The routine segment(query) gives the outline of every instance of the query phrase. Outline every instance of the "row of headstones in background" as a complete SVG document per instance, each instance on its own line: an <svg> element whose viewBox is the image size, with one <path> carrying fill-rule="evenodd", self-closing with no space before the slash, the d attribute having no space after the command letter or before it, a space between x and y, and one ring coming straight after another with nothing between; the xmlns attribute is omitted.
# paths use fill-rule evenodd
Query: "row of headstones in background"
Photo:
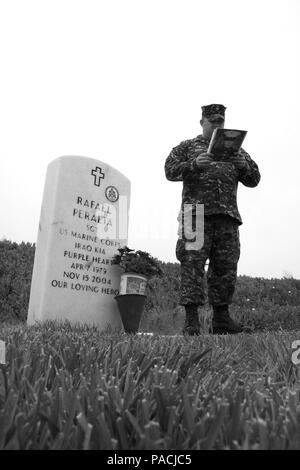
<svg viewBox="0 0 300 470"><path fill-rule="evenodd" d="M121 173L109 165L94 159L75 156L64 156L56 159L48 165L39 225L31 288L28 317L28 323L47 320L66 320L97 325L101 330L109 324L113 327L123 326L114 297L119 293L120 267L111 264L112 257L120 246L127 245L128 233L128 217L130 201L130 181Z"/></svg>

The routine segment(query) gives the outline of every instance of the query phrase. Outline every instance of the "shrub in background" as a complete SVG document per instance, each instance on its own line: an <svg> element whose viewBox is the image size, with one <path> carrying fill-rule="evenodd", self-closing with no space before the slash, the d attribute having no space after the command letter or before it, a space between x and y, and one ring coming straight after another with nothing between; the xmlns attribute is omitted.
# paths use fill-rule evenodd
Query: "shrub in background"
<svg viewBox="0 0 300 470"><path fill-rule="evenodd" d="M231 309L234 318L256 328L271 328L296 329L300 328L300 280L292 278L291 276L280 279L267 279L259 277L238 276L236 288ZM0 320L19 321L26 321L29 299L35 249L35 244L21 242L20 244L3 239L0 243ZM181 329L184 321L184 315L183 308L178 305L180 284L180 263L167 263L156 260L165 275L161 277L154 277L148 281L145 310L141 322L141 330L167 334L175 334ZM211 316L211 309L207 302L204 307L199 309L201 321L205 332L208 327Z"/></svg>

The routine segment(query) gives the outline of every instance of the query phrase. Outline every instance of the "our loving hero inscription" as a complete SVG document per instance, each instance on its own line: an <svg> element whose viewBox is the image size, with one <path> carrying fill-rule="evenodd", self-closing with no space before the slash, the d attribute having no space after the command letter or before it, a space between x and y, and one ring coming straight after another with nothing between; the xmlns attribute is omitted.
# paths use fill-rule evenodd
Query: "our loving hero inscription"
<svg viewBox="0 0 300 470"><path fill-rule="evenodd" d="M113 327L121 327L122 323L114 297L119 293L120 267L111 264L113 256L119 247L127 244L128 234L128 219L130 200L130 181L121 173L106 163L90 158L74 156L66 156L55 159L48 165L40 218L31 289L28 316L28 324L51 319L93 324L103 329L109 324Z"/></svg>

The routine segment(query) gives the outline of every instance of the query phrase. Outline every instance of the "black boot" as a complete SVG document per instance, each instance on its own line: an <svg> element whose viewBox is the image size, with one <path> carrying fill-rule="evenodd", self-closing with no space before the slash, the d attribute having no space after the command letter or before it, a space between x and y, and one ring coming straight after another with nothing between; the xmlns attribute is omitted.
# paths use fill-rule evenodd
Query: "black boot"
<svg viewBox="0 0 300 470"><path fill-rule="evenodd" d="M213 334L235 334L243 332L243 327L239 324L237 322L233 321L229 314L228 309L228 305L214 305L213 308L212 331Z"/></svg>
<svg viewBox="0 0 300 470"><path fill-rule="evenodd" d="M186 314L185 325L184 323L183 334L186 335L199 335L200 333L200 325L198 315L198 305L194 304L190 304L185 306Z"/></svg>

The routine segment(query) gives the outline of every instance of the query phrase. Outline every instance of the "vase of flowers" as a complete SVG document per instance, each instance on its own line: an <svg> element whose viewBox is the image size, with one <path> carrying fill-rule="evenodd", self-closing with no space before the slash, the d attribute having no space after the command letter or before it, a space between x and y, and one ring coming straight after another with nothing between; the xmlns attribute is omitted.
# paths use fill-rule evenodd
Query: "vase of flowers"
<svg viewBox="0 0 300 470"><path fill-rule="evenodd" d="M120 266L123 271L120 282L120 293L115 298L117 302L124 327L125 332L130 333L137 333L146 298L146 289L148 280L155 276L161 276L163 273L158 260L154 258L148 253L140 250L136 251L126 246L118 249L118 253L113 258L112 263Z"/></svg>

